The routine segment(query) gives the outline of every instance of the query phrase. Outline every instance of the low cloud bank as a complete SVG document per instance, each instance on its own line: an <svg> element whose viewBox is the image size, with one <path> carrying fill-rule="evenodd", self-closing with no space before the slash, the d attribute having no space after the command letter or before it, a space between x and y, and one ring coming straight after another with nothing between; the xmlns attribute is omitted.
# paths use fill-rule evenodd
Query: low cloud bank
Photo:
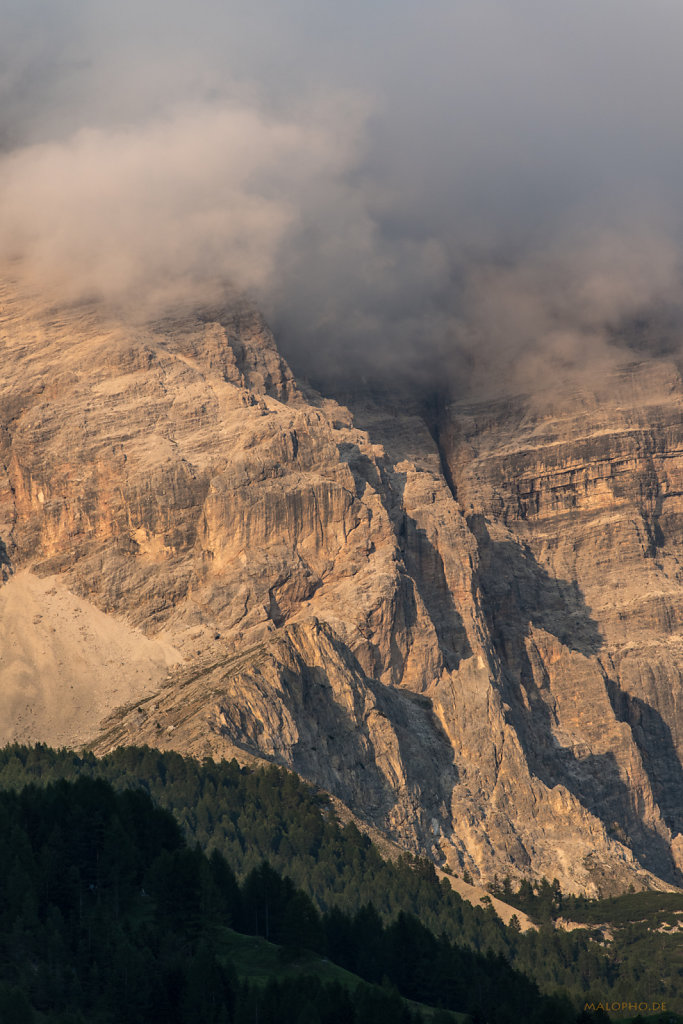
<svg viewBox="0 0 683 1024"><path fill-rule="evenodd" d="M677 352L680 331L683 155L678 52L683 10L662 0L641 8L611 1L557 5L521 0L413 4L381 0L369 11L353 1L338 10L294 0L286 15L272 2L255 5L145 1L131 11L96 1L68 0L48 7L37 0L5 0L0 53L0 260L49 301L98 297L140 317L221 302L245 293L265 309L297 370L325 384L397 376L428 388L445 382L458 393L487 393L497 382L525 390L563 374L591 373L647 346Z"/></svg>

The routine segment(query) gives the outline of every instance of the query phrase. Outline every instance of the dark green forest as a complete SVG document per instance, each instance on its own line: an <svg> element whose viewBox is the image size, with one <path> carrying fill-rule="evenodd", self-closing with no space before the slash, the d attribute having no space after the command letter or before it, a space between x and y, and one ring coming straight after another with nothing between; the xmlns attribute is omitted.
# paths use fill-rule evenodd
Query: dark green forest
<svg viewBox="0 0 683 1024"><path fill-rule="evenodd" d="M176 822L140 791L117 793L104 780L84 778L0 793L0 922L0 1020L8 1024L45 1020L69 1024L92 1022L144 1022L170 1024L259 1021L264 1022L311 1020L327 1024L390 1022L417 1024L419 1018L394 991L323 983L317 978L271 980L257 989L241 981L221 952L223 931L229 926L248 932L264 912L268 916L275 936L295 945L310 938L322 948L329 928L304 895L265 867L249 875L241 888L224 859L217 852L208 858L197 848L189 849Z"/></svg>
<svg viewBox="0 0 683 1024"><path fill-rule="evenodd" d="M388 863L354 825L339 825L328 801L291 774L276 768L249 770L232 763L197 762L173 753L127 748L101 759L65 751L13 746L0 751L3 843L3 948L0 998L22 1008L15 1020L82 1020L122 1021L193 1020L267 1020L271 999L274 1019L299 1021L299 995L309 1008L301 1020L361 1020L374 999L373 1020L384 1020L380 1001L389 999L386 1020L416 1019L399 996L469 1014L475 1020L575 1021L586 1001L643 999L646 991L675 1009L683 968L676 955L642 956L651 938L661 945L662 933L633 935L617 950L585 931L556 932L549 920L525 935L504 926L489 907L472 907L436 877L432 864L406 856ZM278 943L291 956L309 949L376 985L375 989L347 989L331 998L330 981L275 978L257 987L234 972L220 936L227 927ZM326 1005L345 1007L343 1018L326 1016ZM195 990L212 994L209 1007L191 995ZM168 1015L169 992L180 1016ZM291 1018L282 1016L282 1006L292 1003Z"/></svg>

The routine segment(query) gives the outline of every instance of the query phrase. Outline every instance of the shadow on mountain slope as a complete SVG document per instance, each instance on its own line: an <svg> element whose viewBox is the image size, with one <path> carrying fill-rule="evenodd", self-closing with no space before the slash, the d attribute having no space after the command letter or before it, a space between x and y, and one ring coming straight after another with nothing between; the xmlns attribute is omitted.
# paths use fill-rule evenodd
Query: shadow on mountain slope
<svg viewBox="0 0 683 1024"><path fill-rule="evenodd" d="M628 724L639 751L655 797L667 825L674 835L683 832L683 807L680 802L683 791L683 771L670 728L656 709L642 700L623 691L617 682L610 678L606 678L607 691L617 720Z"/></svg>
<svg viewBox="0 0 683 1024"><path fill-rule="evenodd" d="M7 581L12 572L12 568L11 563L5 542L0 537L0 583Z"/></svg>
<svg viewBox="0 0 683 1024"><path fill-rule="evenodd" d="M532 626L557 638L563 646L588 658L596 658L604 640L576 582L551 578L527 547L512 540L494 541L482 515L472 515L467 522L478 542L479 562L473 580L498 660L502 693L509 708L508 716L523 746L529 767L547 786L564 785L593 814L602 820L613 836L628 845L643 866L671 883L681 884L666 839L643 821L637 809L637 793L631 792L622 777L614 753L579 755L573 749L560 746L554 730L552 700L545 700L542 690L550 688L543 668L531 664L527 643ZM672 752L665 747L661 756L669 763ZM647 715L657 714L649 707Z"/></svg>
<svg viewBox="0 0 683 1024"><path fill-rule="evenodd" d="M420 597L434 626L444 666L449 670L457 669L459 662L472 654L462 618L457 609L447 580L442 556L418 522L406 512L403 503L406 474L398 472L385 473L353 444L344 445L343 454L356 480L357 492L360 497L367 481L378 494L392 523L408 576ZM407 625L414 625L414 620Z"/></svg>

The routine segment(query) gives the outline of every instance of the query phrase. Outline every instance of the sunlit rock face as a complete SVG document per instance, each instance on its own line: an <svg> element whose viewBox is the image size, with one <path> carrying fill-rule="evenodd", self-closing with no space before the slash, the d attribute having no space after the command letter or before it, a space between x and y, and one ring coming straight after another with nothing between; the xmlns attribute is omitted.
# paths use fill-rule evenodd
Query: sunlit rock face
<svg viewBox="0 0 683 1024"><path fill-rule="evenodd" d="M665 876L670 849L680 872L683 817L681 670L683 605L681 562L683 531L683 391L678 370L672 363L652 360L626 366L580 391L484 406L451 406L443 420L440 441L458 496L479 543L479 586L489 630L500 660L510 713L534 773L551 785L563 782L652 870Z"/></svg>
<svg viewBox="0 0 683 1024"><path fill-rule="evenodd" d="M681 882L681 590L681 384L673 366L653 360L621 371L599 388L548 401L520 398L477 405L457 403L426 416L420 403L369 393L344 405L297 383L262 318L249 307L135 324L91 306L46 311L5 285L0 325L4 374L0 390L0 545L3 705L17 722L7 735L51 739L49 723L59 708L61 736L103 751L121 743L148 743L199 755L256 757L287 765L327 789L405 846L482 880L502 875L557 877L566 890L594 892ZM22 648L13 647L19 604L10 598L24 569L41 578L33 604L51 581L78 598L68 616L90 615L100 631L67 627L60 637L74 656L37 657L51 637L31 607ZM102 634L101 611L117 620L116 649L107 672L85 674L83 650ZM27 663L41 684L27 692Z"/></svg>

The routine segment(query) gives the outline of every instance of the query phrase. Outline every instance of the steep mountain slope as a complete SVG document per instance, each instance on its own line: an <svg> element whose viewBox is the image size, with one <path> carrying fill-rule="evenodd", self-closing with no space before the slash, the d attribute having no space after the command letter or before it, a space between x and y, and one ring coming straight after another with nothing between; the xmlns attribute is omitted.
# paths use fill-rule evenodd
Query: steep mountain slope
<svg viewBox="0 0 683 1024"><path fill-rule="evenodd" d="M578 394L553 397L552 409L533 399L514 407L450 409L441 436L445 459L479 545L478 584L500 665L510 715L534 773L550 784L561 780L620 837L626 838L641 862L662 873L670 841L679 870L683 853L683 723L681 657L683 653L681 537L683 447L681 378L676 367L661 360L627 366Z"/></svg>
<svg viewBox="0 0 683 1024"><path fill-rule="evenodd" d="M607 405L601 395L582 394L551 416L526 399L478 408L451 406L426 419L420 406L384 395L354 396L353 411L296 383L260 316L248 307L135 325L91 306L46 311L5 284L0 329L5 373L0 392L0 550L5 578L23 568L60 582L86 601L164 643L168 658L184 658L153 693L121 663L127 693L110 719L78 737L101 751L131 741L215 756L263 757L293 766L405 845L482 880L499 873L556 875L566 891L611 891L629 886L675 884L681 880L680 761L679 591L675 483L680 472L681 384L672 367L656 362L631 368ZM69 713L71 665L48 681ZM108 680L100 676L92 684L103 702ZM32 738L42 738L38 713Z"/></svg>
<svg viewBox="0 0 683 1024"><path fill-rule="evenodd" d="M83 736L97 729L102 718L118 706L144 693L155 693L170 669L180 658L170 645L157 638L152 639L73 594L54 576L42 579L27 571L19 571L0 590L0 744L26 737L37 737L56 746L75 746Z"/></svg>

